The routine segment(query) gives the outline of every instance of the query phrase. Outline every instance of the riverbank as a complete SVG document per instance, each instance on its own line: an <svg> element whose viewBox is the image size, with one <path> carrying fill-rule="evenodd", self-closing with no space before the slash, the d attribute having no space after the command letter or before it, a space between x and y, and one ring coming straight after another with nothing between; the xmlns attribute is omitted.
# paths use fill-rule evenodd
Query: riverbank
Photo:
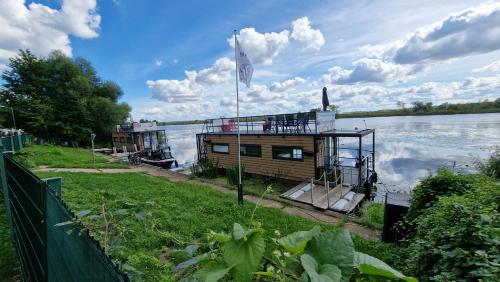
<svg viewBox="0 0 500 282"><path fill-rule="evenodd" d="M106 215L114 222L109 232L110 239L109 252L118 263L126 264L129 274L140 273L142 281L154 281L179 279L170 271L176 262L167 258L167 254L190 243L199 242L211 230L218 231L229 230L234 222L250 225L249 216L254 213L254 219L259 221L266 230L278 230L285 235L300 230L308 230L317 224L324 230L330 230L339 225L351 230L356 250L367 253L397 267L403 267L398 264L399 251L397 247L377 241L380 232L331 216L323 215L316 211L298 208L282 203L249 195L245 195L245 204L243 208L237 205L235 192L220 185L205 182L163 169L149 166L132 166L128 168L84 168L81 164L71 168L69 164L62 168L44 166L33 169L35 174L43 178L59 176L63 178L62 197L66 204L75 212L84 212L90 215L80 218L93 236L103 244L102 221L102 206L106 206ZM20 277L14 255L0 254L0 261L6 261L4 273L13 278ZM13 251L9 236L1 236L2 242ZM61 150L62 155L52 155L55 161L63 157L67 150ZM28 155L26 161L33 163L35 154ZM0 218L2 224L6 226L5 218ZM267 234L268 241L274 233ZM114 164L109 158L107 164Z"/></svg>
<svg viewBox="0 0 500 282"><path fill-rule="evenodd" d="M492 102L464 103L466 104L449 104L447 103L436 106L432 106L431 104L416 104L413 108L391 109L386 109L374 111L367 111L349 112L343 113L341 112L336 115L336 119L349 118L387 117L394 116L418 116L441 115L472 114L500 113L500 98ZM158 122L159 125L178 125L199 124L203 124L206 120L187 120L183 121L178 121Z"/></svg>

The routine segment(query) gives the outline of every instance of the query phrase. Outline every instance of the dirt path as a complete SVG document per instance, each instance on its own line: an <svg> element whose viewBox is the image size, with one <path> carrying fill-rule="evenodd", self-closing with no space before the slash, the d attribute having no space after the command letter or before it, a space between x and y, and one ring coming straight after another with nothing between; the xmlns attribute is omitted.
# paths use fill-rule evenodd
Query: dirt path
<svg viewBox="0 0 500 282"><path fill-rule="evenodd" d="M92 173L138 173L143 172L153 176L159 176L164 177L173 182L184 181L199 184L203 184L215 190L228 194L236 195L236 191L227 188L223 186L200 179L190 179L188 175L183 174L179 172L174 172L150 165L142 164L126 169L97 169L75 168L56 168L40 167L34 170L40 172L69 172ZM266 207L279 209L288 214L302 217L314 221L334 225L342 223L344 219L335 216L327 213L316 210L311 207L300 207L274 200L268 199L264 199L251 195L244 195L244 199L255 204L259 204ZM377 240L381 237L379 232L368 228L353 222L346 222L345 227L350 231L356 233L367 239Z"/></svg>

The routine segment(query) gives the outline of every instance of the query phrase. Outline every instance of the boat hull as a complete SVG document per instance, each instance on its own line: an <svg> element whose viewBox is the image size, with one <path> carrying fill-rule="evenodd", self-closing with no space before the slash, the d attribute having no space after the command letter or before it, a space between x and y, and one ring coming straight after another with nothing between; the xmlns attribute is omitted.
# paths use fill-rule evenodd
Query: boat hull
<svg viewBox="0 0 500 282"><path fill-rule="evenodd" d="M165 168L171 168L173 163L175 162L175 159L171 158L162 160L154 160L143 158L141 158L141 162L148 164Z"/></svg>

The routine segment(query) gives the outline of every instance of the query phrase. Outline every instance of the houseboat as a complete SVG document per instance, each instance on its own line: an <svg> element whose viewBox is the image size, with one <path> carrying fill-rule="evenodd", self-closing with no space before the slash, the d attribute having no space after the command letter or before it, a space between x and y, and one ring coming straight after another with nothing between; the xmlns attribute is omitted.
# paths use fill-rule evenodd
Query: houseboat
<svg viewBox="0 0 500 282"><path fill-rule="evenodd" d="M240 117L240 152L242 165L246 173L295 181L299 184L280 196L287 199L312 205L320 209L328 209L346 213L353 212L364 199L372 199L372 190L377 177L375 171L375 129L340 129L335 127L335 111L318 111L313 112ZM201 133L197 134L198 160L209 158L221 168L230 168L237 165L237 118L220 118L207 120Z"/></svg>
<svg viewBox="0 0 500 282"><path fill-rule="evenodd" d="M123 152L129 154L129 160L140 160L141 162L163 167L170 168L174 163L177 167L177 161L172 155L170 146L168 144L166 130L157 126L156 122L142 123L132 122L117 125L112 135L112 138L114 150Z"/></svg>

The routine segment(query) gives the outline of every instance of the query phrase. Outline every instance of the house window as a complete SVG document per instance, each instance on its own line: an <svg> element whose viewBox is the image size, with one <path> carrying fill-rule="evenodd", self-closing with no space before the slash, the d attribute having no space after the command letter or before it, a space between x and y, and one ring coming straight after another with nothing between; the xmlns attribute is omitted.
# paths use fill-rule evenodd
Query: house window
<svg viewBox="0 0 500 282"><path fill-rule="evenodd" d="M229 154L229 145L227 144L212 144L212 152L214 153Z"/></svg>
<svg viewBox="0 0 500 282"><path fill-rule="evenodd" d="M125 138L124 137L120 137L120 143L124 144L125 142Z"/></svg>
<svg viewBox="0 0 500 282"><path fill-rule="evenodd" d="M243 157L244 156L261 157L261 146L259 145L253 145L244 144L240 145L240 153Z"/></svg>
<svg viewBox="0 0 500 282"><path fill-rule="evenodd" d="M295 160L303 160L303 152L302 148L287 147L283 147L273 146L272 151L273 149L273 157L274 159Z"/></svg>
<svg viewBox="0 0 500 282"><path fill-rule="evenodd" d="M114 142L117 143L118 143L118 137L113 137Z"/></svg>

